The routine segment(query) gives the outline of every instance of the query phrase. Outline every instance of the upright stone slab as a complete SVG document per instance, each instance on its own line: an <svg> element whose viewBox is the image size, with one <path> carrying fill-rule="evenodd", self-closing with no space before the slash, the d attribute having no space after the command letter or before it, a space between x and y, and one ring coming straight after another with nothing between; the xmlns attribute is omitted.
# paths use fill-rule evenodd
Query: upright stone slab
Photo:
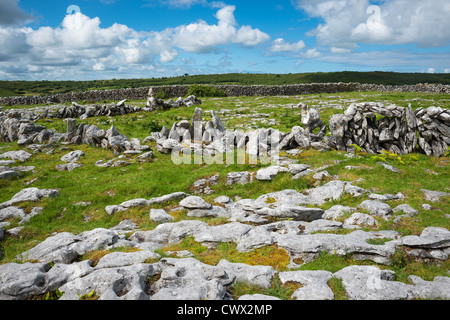
<svg viewBox="0 0 450 320"><path fill-rule="evenodd" d="M220 118L218 116L216 112L212 110L211 112L212 118L213 116L212 121L215 127L215 129L220 130L218 131L224 132L225 130L225 128L222 123Z"/></svg>
<svg viewBox="0 0 450 320"><path fill-rule="evenodd" d="M203 121L202 116L202 109L198 108L196 108L194 112L191 126L189 130L191 136L194 141L201 141L203 137L203 136L204 127L202 122Z"/></svg>
<svg viewBox="0 0 450 320"><path fill-rule="evenodd" d="M67 140L70 142L75 135L76 131L76 119L68 118L70 119L66 119L67 123Z"/></svg>

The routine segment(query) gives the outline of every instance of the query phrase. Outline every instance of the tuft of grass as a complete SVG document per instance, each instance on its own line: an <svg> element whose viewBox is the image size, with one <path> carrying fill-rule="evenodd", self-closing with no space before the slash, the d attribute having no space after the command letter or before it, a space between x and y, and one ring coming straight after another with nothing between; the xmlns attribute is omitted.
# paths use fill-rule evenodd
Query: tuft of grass
<svg viewBox="0 0 450 320"><path fill-rule="evenodd" d="M387 242L391 241L394 239L386 238L375 238L377 239L369 238L371 239L366 239L366 241L368 244L377 245L383 245Z"/></svg>
<svg viewBox="0 0 450 320"><path fill-rule="evenodd" d="M333 277L328 281L328 285L333 292L334 294L334 300L348 300L348 296L346 291L345 288L342 283L342 279L338 279L338 278Z"/></svg>
<svg viewBox="0 0 450 320"><path fill-rule="evenodd" d="M264 288L257 285L246 283L248 282L238 282L229 287L228 290L232 297L237 300L240 297L247 294L251 295L256 294L261 294L276 297L282 300L292 300L292 295L295 291L304 286L297 282L288 282L283 284L279 278L278 274L275 274L272 279L270 288Z"/></svg>

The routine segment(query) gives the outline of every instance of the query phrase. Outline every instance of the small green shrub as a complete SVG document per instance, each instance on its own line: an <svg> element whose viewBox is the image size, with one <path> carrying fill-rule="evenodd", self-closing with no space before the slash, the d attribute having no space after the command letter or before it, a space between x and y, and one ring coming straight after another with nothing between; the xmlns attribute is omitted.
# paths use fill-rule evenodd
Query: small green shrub
<svg viewBox="0 0 450 320"><path fill-rule="evenodd" d="M166 99L170 98L169 97L165 90L163 88L162 90L155 94L155 98L158 99L162 99L162 100Z"/></svg>
<svg viewBox="0 0 450 320"><path fill-rule="evenodd" d="M215 87L211 86L204 86L193 84L195 85L191 85L188 91L188 96L190 95L194 95L198 97L224 97L226 96L225 91L221 90L219 90Z"/></svg>

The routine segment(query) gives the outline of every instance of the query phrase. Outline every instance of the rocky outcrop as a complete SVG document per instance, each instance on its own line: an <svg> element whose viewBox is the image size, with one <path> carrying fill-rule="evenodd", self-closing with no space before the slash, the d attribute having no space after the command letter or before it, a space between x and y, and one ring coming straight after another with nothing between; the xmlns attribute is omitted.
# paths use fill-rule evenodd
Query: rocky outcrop
<svg viewBox="0 0 450 320"><path fill-rule="evenodd" d="M125 104L126 100L122 100L116 104L115 103L102 105L86 106L81 105L75 102L72 102L72 105L67 107L63 107L59 109L53 113L49 112L45 112L42 116L44 118L56 118L60 119L73 118L79 118L82 120L92 117L105 116L112 116L123 115L131 113L135 113L143 110L139 107L133 107L129 105Z"/></svg>
<svg viewBox="0 0 450 320"><path fill-rule="evenodd" d="M401 237L395 231L384 231L366 232L359 230L343 235L320 233L342 227L341 223L323 220L311 222L282 221L258 226L252 226L235 222L217 226L210 226L204 222L194 220L161 224L153 231L138 231L128 238L113 229L97 229L79 234L61 233L54 235L17 257L24 260L23 264L10 263L0 266L0 300L24 300L58 290L62 293L61 300L77 300L81 297L90 294L102 300L228 300L232 299L227 289L240 281L265 288L269 288L277 272L270 266L254 266L222 260L215 266L207 265L193 258L178 259L161 257L153 251L178 242L190 234L196 241L206 244L225 242L236 242L238 251L245 252L268 245L276 245L290 253L292 267L298 267L299 261L308 262L323 251L340 255L352 254L354 259L370 260L387 265L398 247L404 247L407 253L416 258L447 260L436 252L449 249L449 230L442 228L426 228L420 236ZM359 266L353 265L334 273L326 271L286 271L277 273L282 283L295 282L302 285L293 293L292 298L302 300L328 300L334 298L334 293L328 286L328 281L332 278L342 279L342 284L349 298L359 300L384 299L388 300L424 298L429 299L449 298L450 283L447 277L437 277L432 281L425 281L416 276L410 276L411 284L394 281L395 272L373 266ZM115 247L130 247L135 249L128 252L111 252L102 257L95 266L89 260L77 262L80 256L94 250L103 250ZM370 239L388 239L382 246L368 243ZM424 252L434 253L424 256Z"/></svg>
<svg viewBox="0 0 450 320"><path fill-rule="evenodd" d="M146 106L144 110L149 112L157 110L165 110L173 108L190 107L196 105L201 105L202 101L195 96L191 95L185 98L184 99L180 97L175 101L172 99L166 100L156 98L153 93L153 89L151 87L149 91L149 96L147 100Z"/></svg>
<svg viewBox="0 0 450 320"><path fill-rule="evenodd" d="M139 139L129 139L123 135L113 126L107 130L101 130L97 126L81 123L77 128L76 119L66 119L67 125L67 133L60 133L50 130L43 126L36 125L33 121L21 118L21 113L10 113L6 116L0 116L0 141L9 142L17 141L19 146L44 144L51 145L63 142L69 142L75 144L85 144L106 149L112 149L117 155L129 150L142 151L150 148L147 146L141 146ZM24 161L32 155L24 151L12 151L1 155L0 158L8 158L16 160Z"/></svg>
<svg viewBox="0 0 450 320"><path fill-rule="evenodd" d="M350 256L356 260L369 260L389 267L399 249L410 258L420 261L446 261L450 252L450 230L438 227L427 227L418 235L402 236L395 230L362 231L359 226L362 215L355 213L343 222L339 221L344 213L351 213L359 209L367 211L365 219L393 219L392 211L410 212L411 207L402 204L392 210L389 205L377 200L364 200L355 208L336 205L325 211L314 207L341 197L344 192L356 197L370 192L353 186L349 183L335 180L323 185L301 192L289 189L265 194L255 199L241 199L236 202L225 196L217 197L212 204L201 197L179 192L148 199L133 199L105 209L110 214L116 214L129 208L167 204L174 201L179 204L173 210L186 210L189 217L219 217L229 219L228 223L213 226L201 220L184 220L176 222L168 209L150 209L149 216L158 226L152 230L139 230L138 226L127 220L110 229L99 228L77 234L67 232L55 233L16 257L20 263L8 263L0 266L0 300L25 300L59 291L61 300L77 300L86 295L103 300L230 300L229 288L240 282L267 288L272 285L273 277L277 275L281 283L300 283L291 298L302 300L327 300L335 297L328 283L333 278L340 279L349 299L361 300L380 299L448 299L450 284L447 277L437 277L432 281L426 281L416 276L409 276L410 284L394 281L395 273L386 267L382 270L375 266L349 266L334 273L327 271L277 271L269 266L234 263L224 260L213 266L200 262L188 252L179 254L190 258L162 258L155 250L178 243L187 237L212 249L221 243L235 243L237 252L246 253L269 245L285 251L290 260L289 268L296 268L317 258L323 251L333 255ZM39 201L44 197L56 197L58 190L29 188L14 195L10 201L0 204L0 219L18 218L26 221L27 213L13 205L27 201ZM97 261L79 261L85 254L98 250L107 253ZM74 161L82 155L79 151L62 156L65 161ZM348 228L353 231L337 234L329 232ZM118 253L114 248L123 248ZM402 199L398 193L396 199Z"/></svg>

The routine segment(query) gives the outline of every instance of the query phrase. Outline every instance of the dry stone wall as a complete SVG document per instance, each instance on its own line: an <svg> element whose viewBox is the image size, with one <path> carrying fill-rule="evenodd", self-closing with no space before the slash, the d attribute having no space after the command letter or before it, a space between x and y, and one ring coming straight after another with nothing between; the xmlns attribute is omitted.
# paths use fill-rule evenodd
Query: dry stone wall
<svg viewBox="0 0 450 320"><path fill-rule="evenodd" d="M236 85L214 85L219 90L223 90L227 96L266 96L295 95L325 93L331 93L361 91L402 92L425 92L450 94L450 85L434 84L422 84L398 86L390 86L370 84L348 83L315 83L311 84L281 85L254 85L250 86ZM147 100L150 87L144 87L140 88L133 88L113 90L98 90L60 94L45 96L32 96L6 97L0 98L0 105L10 106L19 105L32 105L52 103L61 103L85 101L96 102L107 100L108 101L120 101L125 99L132 100ZM190 85L176 85L174 86L158 86L152 87L154 95L163 90L169 98L183 97L187 95Z"/></svg>
<svg viewBox="0 0 450 320"><path fill-rule="evenodd" d="M384 150L397 154L406 154L419 151L429 155L433 155L439 157L445 154L450 143L450 110L438 107L420 108L414 111L410 105L406 108L393 105L386 106L380 103L366 102L353 104L342 114L333 115L330 119L329 126L331 137L325 137L325 141L330 147L340 150L347 150L354 145L359 146L363 151L374 154ZM377 115L383 117L378 120Z"/></svg>

